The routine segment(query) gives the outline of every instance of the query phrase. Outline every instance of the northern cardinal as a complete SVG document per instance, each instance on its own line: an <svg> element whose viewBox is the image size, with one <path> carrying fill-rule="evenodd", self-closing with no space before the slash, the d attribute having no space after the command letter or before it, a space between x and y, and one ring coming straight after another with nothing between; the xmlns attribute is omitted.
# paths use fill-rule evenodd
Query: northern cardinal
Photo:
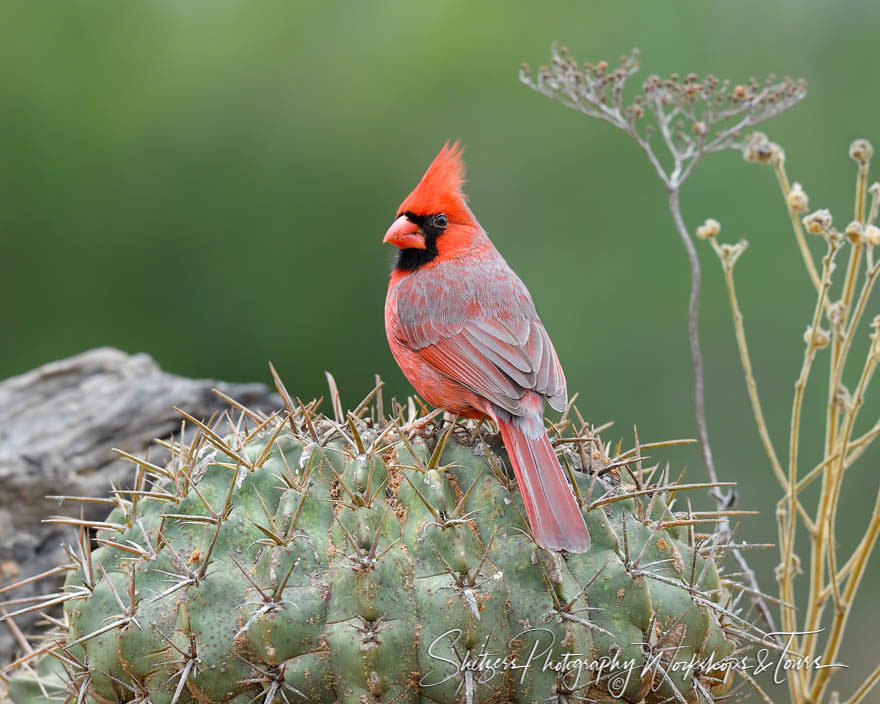
<svg viewBox="0 0 880 704"><path fill-rule="evenodd" d="M468 207L462 188L465 170L459 143L446 144L401 206L383 241L399 248L389 284L385 306L386 333L393 356L418 393L431 404L467 418L489 418L499 426L523 499L536 544L548 549L584 553L592 544L584 519L546 433L543 417L545 402L560 412L567 404L566 382L556 352L539 318L527 288L502 258Z"/></svg>

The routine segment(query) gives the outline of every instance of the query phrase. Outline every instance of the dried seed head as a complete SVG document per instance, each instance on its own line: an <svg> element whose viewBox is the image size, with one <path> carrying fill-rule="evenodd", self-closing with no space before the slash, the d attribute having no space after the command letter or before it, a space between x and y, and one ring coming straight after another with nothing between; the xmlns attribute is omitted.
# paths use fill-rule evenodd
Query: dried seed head
<svg viewBox="0 0 880 704"><path fill-rule="evenodd" d="M673 153L679 152L683 176L691 173L690 167L706 150L708 141L711 152L731 148L741 149L747 161L779 166L785 158L783 150L762 135L754 135L745 146L746 134L733 125L748 125L750 130L785 111L806 96L806 82L785 77L782 81L771 75L763 82L752 79L739 84L709 75L702 76L689 72L661 77L653 73L647 77L628 105L623 97L634 92L626 89L640 67L636 51L620 58L619 68L605 62L580 64L554 45L551 65L535 72L534 77L527 69L520 72L521 80L535 90L570 107L575 107L591 117L607 120L637 139L649 141L658 123L672 129L666 144ZM653 164L663 178L669 178L661 159L652 159ZM645 145L652 156L654 147ZM636 125L641 118L646 124Z"/></svg>
<svg viewBox="0 0 880 704"><path fill-rule="evenodd" d="M828 233L832 224L832 217L828 209L822 209L814 212L803 218L803 223L807 231L812 234L821 235Z"/></svg>
<svg viewBox="0 0 880 704"><path fill-rule="evenodd" d="M870 142L865 139L857 139L852 142L849 151L849 156L861 164L865 164L871 159L873 152L873 148Z"/></svg>
<svg viewBox="0 0 880 704"><path fill-rule="evenodd" d="M709 239L718 235L721 228L720 224L716 219L708 218L704 223L696 229L696 236L700 239Z"/></svg>
<svg viewBox="0 0 880 704"><path fill-rule="evenodd" d="M746 161L752 163L770 163L773 159L774 155L774 151L779 150L778 146L773 144L763 132L754 132L747 137L743 149L743 156Z"/></svg>
<svg viewBox="0 0 880 704"><path fill-rule="evenodd" d="M748 245L748 241L742 240L734 244L725 243L720 246L720 256L723 262L726 262L732 265L735 264L739 257L746 249Z"/></svg>
<svg viewBox="0 0 880 704"><path fill-rule="evenodd" d="M631 121L638 119L644 116L644 108L639 104L631 104L626 110L627 118Z"/></svg>
<svg viewBox="0 0 880 704"><path fill-rule="evenodd" d="M804 340L806 344L814 349L820 349L825 347L829 344L830 340L829 332L820 327L814 333L813 326L808 326L804 334Z"/></svg>
<svg viewBox="0 0 880 704"><path fill-rule="evenodd" d="M787 199L787 203L790 210L793 214L798 214L806 212L808 208L808 197L800 183L796 182L792 186Z"/></svg>
<svg viewBox="0 0 880 704"><path fill-rule="evenodd" d="M863 242L869 246L875 246L880 245L880 228L874 225L868 225L864 228L863 237Z"/></svg>
<svg viewBox="0 0 880 704"><path fill-rule="evenodd" d="M874 182L869 188L869 192L874 199L880 198L880 183Z"/></svg>
<svg viewBox="0 0 880 704"><path fill-rule="evenodd" d="M845 229L845 233L850 242L854 244L861 241L863 236L863 228L860 222L856 221L852 221Z"/></svg>

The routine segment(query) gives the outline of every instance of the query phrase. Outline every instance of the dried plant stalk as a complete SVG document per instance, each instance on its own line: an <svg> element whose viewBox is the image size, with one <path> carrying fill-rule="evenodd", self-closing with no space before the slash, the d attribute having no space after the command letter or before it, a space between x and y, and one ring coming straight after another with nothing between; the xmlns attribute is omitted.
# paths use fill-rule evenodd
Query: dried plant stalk
<svg viewBox="0 0 880 704"><path fill-rule="evenodd" d="M849 152L858 165L854 219L841 234L834 226L830 211L820 210L802 217L808 209L808 197L800 184L789 185L783 149L758 132L746 140L746 160L768 162L773 166L787 207L809 279L813 282L816 295L815 312L803 338L806 345L801 372L796 382L790 429L788 475L782 478L783 498L779 503L780 561L777 571L784 631L798 632L792 643L792 651L826 665L834 665L869 559L880 534L880 486L872 515L857 547L841 565L836 535L837 515L846 472L878 435L878 424L853 440L853 431L880 356L880 316L874 318L856 390L852 394L841 384L857 333L880 269L880 263L874 261L873 247L880 244L880 230L876 225L880 183L867 188L869 162L874 150L866 140L855 140ZM816 355L827 346L830 352L823 459L805 474L800 467L798 449L804 392ZM731 245L719 245L714 234L709 239L721 262L732 310L739 350L755 417L769 459L778 477L779 463L763 418L734 286L733 265L737 261L724 254ZM798 669L787 673L792 703L811 704L827 700L841 701L839 694L827 691L836 667ZM795 602L795 579L803 563L796 551L798 523L805 527L810 547L808 569L810 591L805 603ZM838 300L831 300L835 256L845 248L849 257ZM803 232L823 238L827 246L820 276ZM880 677L880 666L872 672L846 702L852 704L863 702ZM800 501L800 493L821 476L821 493L812 514ZM828 603L834 605L830 619L822 619ZM767 159L749 159L756 152L770 155ZM870 211L865 207L869 191L873 199Z"/></svg>

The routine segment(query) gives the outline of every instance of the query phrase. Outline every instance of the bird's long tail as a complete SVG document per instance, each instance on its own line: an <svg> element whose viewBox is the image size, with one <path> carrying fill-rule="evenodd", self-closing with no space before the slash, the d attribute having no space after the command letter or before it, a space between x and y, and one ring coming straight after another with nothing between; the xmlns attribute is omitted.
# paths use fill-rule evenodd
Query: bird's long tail
<svg viewBox="0 0 880 704"><path fill-rule="evenodd" d="M523 422L522 417L508 420L496 419L509 455L524 502L533 536L539 546L552 550L565 550L575 553L586 552L590 547L591 541L583 516L556 456L541 420L536 423Z"/></svg>

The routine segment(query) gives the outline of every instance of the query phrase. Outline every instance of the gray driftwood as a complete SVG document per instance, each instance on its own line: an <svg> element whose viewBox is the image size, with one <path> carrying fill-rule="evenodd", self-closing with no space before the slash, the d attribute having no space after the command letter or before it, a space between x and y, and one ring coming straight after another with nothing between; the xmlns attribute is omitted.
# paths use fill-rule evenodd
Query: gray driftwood
<svg viewBox="0 0 880 704"><path fill-rule="evenodd" d="M242 384L190 379L163 372L152 358L144 354L129 355L113 348L98 348L0 382L0 587L66 562L62 544L74 538L69 529L40 523L49 514L79 515L79 507L47 500L46 495L109 496L111 481L118 486L130 486L134 467L111 451L115 447L143 457L149 446L151 461L159 463L167 459L151 441L170 436L180 429L181 418L173 405L202 420L229 406L211 390L216 388L252 408L271 412L280 407L280 399L261 384ZM48 580L0 594L0 603L56 589L60 581ZM0 669L22 651L9 629L0 624ZM108 513L108 505L82 504L88 517L99 520ZM26 634L33 628L33 618L24 616L14 619ZM20 607L8 606L8 612Z"/></svg>

